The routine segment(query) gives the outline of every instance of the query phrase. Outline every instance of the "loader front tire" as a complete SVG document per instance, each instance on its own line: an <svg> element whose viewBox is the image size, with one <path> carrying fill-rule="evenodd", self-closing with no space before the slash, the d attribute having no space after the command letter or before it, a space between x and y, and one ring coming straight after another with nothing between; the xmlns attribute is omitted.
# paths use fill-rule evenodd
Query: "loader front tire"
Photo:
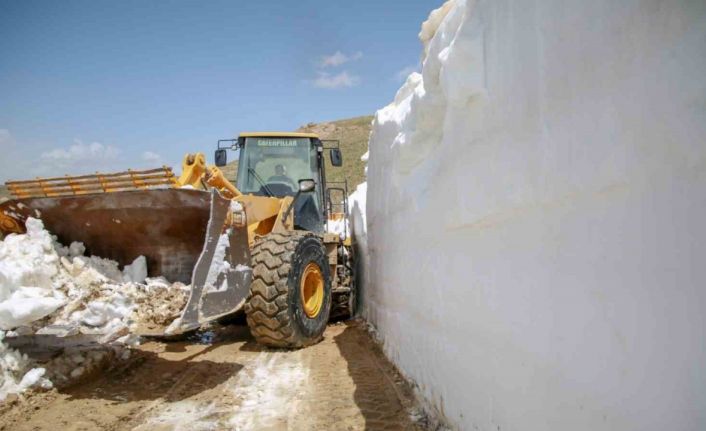
<svg viewBox="0 0 706 431"><path fill-rule="evenodd" d="M253 276L249 295L245 304L245 311L248 325L252 334L258 343L273 347L294 348L304 347L320 341L328 321L331 308L331 282L330 269L324 245L320 237L313 233L294 231L281 233L272 233L256 239L252 252Z"/></svg>

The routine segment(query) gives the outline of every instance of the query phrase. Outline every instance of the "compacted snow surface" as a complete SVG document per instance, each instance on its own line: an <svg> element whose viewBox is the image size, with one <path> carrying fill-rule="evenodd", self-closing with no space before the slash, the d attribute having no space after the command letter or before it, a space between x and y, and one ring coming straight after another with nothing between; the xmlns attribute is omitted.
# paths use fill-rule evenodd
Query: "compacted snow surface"
<svg viewBox="0 0 706 431"><path fill-rule="evenodd" d="M41 377L45 374L44 368L31 368L32 363L27 357L8 347L2 339L9 337L56 333L56 329L71 334L92 336L101 344L134 342L135 338L129 334L139 322L165 324L174 318L185 302L188 288L178 283L172 284L161 278L146 279L147 271L145 258L141 256L121 271L117 262L93 256L83 256L85 249L81 243L75 242L66 247L57 242L38 219L29 218L26 223L27 234L11 234L0 243L0 364L2 376L0 383L0 400L10 393L16 393L36 384L51 386L51 382ZM90 362L99 362L105 355L101 351L87 354L76 353L65 361L60 358L51 361L57 370L50 370L49 375L60 369L59 378L78 377Z"/></svg>

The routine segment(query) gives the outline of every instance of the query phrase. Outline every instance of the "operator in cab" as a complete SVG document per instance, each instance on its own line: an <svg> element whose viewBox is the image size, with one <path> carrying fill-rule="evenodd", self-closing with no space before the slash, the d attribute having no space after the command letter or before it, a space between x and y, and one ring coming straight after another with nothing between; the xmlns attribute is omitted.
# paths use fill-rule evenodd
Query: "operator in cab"
<svg viewBox="0 0 706 431"><path fill-rule="evenodd" d="M285 165L280 164L275 165L275 175L269 177L267 182L270 183L274 182L277 183L286 183L295 186L295 184L293 180L287 176L286 169Z"/></svg>

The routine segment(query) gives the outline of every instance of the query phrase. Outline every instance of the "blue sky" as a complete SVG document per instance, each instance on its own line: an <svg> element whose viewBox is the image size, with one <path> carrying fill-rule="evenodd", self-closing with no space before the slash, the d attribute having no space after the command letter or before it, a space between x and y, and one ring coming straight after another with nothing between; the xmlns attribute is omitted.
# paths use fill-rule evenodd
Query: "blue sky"
<svg viewBox="0 0 706 431"><path fill-rule="evenodd" d="M417 36L422 20L442 1L324 1L30 1L0 0L0 180L146 167L178 163L185 152L203 151L211 159L216 140L235 136L245 130L292 130L303 124L369 114L390 102L401 83L400 72L417 66L422 51Z"/></svg>

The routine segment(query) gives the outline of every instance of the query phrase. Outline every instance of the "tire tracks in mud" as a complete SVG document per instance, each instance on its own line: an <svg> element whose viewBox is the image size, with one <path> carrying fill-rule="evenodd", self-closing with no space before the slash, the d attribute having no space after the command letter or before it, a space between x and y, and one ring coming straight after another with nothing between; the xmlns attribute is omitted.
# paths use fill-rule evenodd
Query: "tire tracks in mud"
<svg viewBox="0 0 706 431"><path fill-rule="evenodd" d="M247 333L247 328L229 329L212 344L200 344L191 341L169 342L147 342L138 348L128 362L76 387L35 394L26 401L4 411L0 417L0 430L49 430L53 429L82 430L106 429L114 431L209 430L298 430L327 431L332 429L353 430L377 429L394 430L422 429L410 420L410 411L415 405L411 388L387 361L360 323L349 323L329 326L321 343L301 350L269 350L258 346Z"/></svg>

